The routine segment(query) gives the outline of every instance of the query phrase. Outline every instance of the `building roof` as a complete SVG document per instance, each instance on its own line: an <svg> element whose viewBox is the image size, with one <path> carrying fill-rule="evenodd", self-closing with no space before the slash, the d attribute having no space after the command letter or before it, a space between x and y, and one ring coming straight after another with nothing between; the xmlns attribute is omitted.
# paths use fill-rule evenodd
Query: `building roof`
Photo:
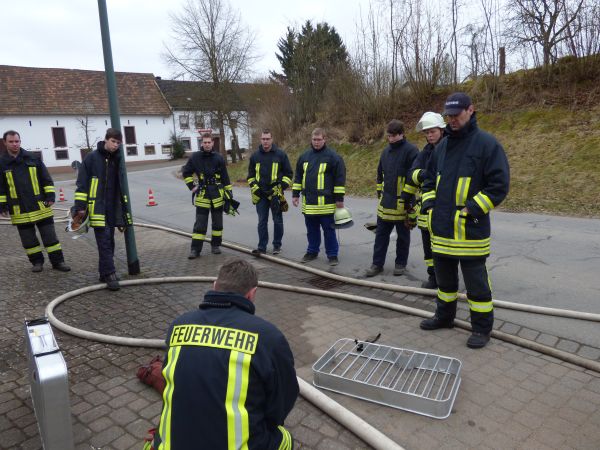
<svg viewBox="0 0 600 450"><path fill-rule="evenodd" d="M164 80L156 76L156 81L167 100L174 110L187 111L214 111L218 109L213 93L211 83L195 81ZM226 90L227 94L222 93L220 97L221 102L223 99L223 95L230 95L229 101L232 110L243 111L251 110L256 104L267 99L274 86L266 83L232 83L232 90Z"/></svg>
<svg viewBox="0 0 600 450"><path fill-rule="evenodd" d="M0 65L0 115L109 115L109 109L106 85L105 72L73 69L49 68L36 68ZM115 72L120 114L125 115L152 115L169 116L171 112L169 105L156 84L153 74L141 73Z"/></svg>

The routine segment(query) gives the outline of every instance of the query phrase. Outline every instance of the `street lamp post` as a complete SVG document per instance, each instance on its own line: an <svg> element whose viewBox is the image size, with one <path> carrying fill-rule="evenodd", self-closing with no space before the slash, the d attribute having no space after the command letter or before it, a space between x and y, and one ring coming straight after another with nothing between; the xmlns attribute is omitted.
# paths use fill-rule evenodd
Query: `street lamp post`
<svg viewBox="0 0 600 450"><path fill-rule="evenodd" d="M121 130L120 118L117 94L116 81L113 64L106 0L98 0L99 15L106 77L109 106L111 121L111 127L116 129ZM140 265L137 253L134 230L132 226L125 227L125 239L129 275L135 275L140 273ZM126 208L130 217L133 217L129 192L123 145L120 145L119 150L121 160L120 169L120 186L122 193L127 199Z"/></svg>

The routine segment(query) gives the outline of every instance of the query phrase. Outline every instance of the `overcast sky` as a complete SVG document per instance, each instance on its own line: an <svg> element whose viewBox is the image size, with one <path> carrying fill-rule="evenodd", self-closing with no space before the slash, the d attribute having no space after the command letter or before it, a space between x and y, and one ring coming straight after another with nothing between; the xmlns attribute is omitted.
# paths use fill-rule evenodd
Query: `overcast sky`
<svg viewBox="0 0 600 450"><path fill-rule="evenodd" d="M3 0L1 4L3 20L0 29L0 64L34 67L53 67L104 70L97 4L97 0ZM261 57L256 68L257 74L265 75L270 70L281 70L275 55L277 40L284 35L287 25L299 25L308 19L316 22L325 21L334 26L348 45L354 41L353 34L361 7L364 15L368 7L368 0L231 0L231 6L240 11L245 24L255 31L257 52ZM120 71L152 73L169 79L171 72L161 57L165 43L169 42L171 28L169 12L178 11L184 0L107 0L107 4L115 70Z"/></svg>

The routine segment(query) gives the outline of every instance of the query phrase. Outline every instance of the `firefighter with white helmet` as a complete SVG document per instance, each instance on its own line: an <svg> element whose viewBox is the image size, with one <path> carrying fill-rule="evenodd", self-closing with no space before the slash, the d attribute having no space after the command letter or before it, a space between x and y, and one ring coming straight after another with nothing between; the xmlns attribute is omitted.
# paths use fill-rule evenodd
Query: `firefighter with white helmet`
<svg viewBox="0 0 600 450"><path fill-rule="evenodd" d="M433 263L433 258L431 248L431 239L428 227L428 215L420 212L421 207L420 194L420 188L426 176L426 169L427 165L436 145L440 142L444 135L444 129L446 125L442 115L434 112L428 111L423 114L416 126L416 130L424 133L427 143L415 160L411 169L407 181L404 186L402 197L406 202L415 203L415 198L418 198L415 207L417 218L417 226L421 230L425 264L427 265L428 280L422 283L422 288L436 289L437 285Z"/></svg>

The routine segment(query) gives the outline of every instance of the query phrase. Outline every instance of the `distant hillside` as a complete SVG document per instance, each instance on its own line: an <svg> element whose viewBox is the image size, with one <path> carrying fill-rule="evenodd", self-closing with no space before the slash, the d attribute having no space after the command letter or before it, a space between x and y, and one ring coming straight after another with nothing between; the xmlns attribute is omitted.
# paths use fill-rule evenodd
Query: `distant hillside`
<svg viewBox="0 0 600 450"><path fill-rule="evenodd" d="M498 98L490 113L481 81L465 83L464 90L473 94L480 127L495 135L505 148L511 167L511 190L501 209L512 211L600 217L600 55L588 60L585 65L567 58L554 67L551 81L548 73L538 69L510 74L501 82ZM376 169L381 151L386 144L383 138L384 123L374 131L373 137L362 139L369 144L350 143L348 137L351 133L339 127L329 129L328 143L344 156L347 167L347 193L354 195L375 197L375 184ZM284 146L294 167L299 154L309 143L311 125L297 132L289 144ZM399 117L407 124L407 138L421 148L425 143L425 138L414 130L414 126L423 111L405 111ZM247 167L245 163L230 166L234 180L245 179ZM431 110L441 110L447 92L440 92L432 102Z"/></svg>

